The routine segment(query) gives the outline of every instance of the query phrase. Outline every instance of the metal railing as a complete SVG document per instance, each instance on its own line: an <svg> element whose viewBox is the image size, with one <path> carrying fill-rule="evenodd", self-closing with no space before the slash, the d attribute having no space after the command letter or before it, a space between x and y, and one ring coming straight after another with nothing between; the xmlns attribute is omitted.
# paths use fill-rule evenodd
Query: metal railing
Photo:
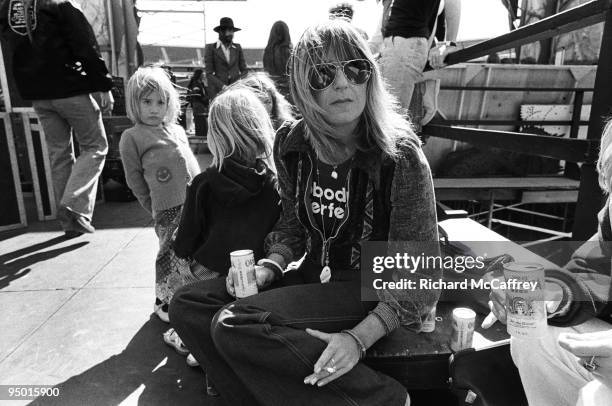
<svg viewBox="0 0 612 406"><path fill-rule="evenodd" d="M575 162L581 162L579 195L574 216L573 240L587 240L597 229L597 214L603 202L603 196L598 185L595 164L597 157L599 141L606 117L612 112L612 15L612 0L595 0L515 30L509 33L471 46L448 55L445 61L448 65L466 62L475 58L545 39L604 21L604 25L594 89L580 88L530 88L529 91L576 91L574 106L581 105L584 92L593 90L593 96L586 140L548 136L462 127L450 124L473 124L508 125L507 121L501 120L494 122L482 120L449 120L428 125L423 128L424 135L468 142L475 145L503 149L533 155L543 156ZM571 134L577 135L579 125L588 123L580 121L580 109L575 108L571 122L562 122L563 125L571 125ZM526 89L492 87L461 87L462 90L513 91ZM556 123L548 121L548 125Z"/></svg>

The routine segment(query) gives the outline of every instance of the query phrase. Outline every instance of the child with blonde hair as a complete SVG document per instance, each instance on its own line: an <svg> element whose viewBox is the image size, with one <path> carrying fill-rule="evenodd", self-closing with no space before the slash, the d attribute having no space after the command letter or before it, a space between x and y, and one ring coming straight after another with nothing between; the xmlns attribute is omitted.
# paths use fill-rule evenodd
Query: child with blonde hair
<svg viewBox="0 0 612 406"><path fill-rule="evenodd" d="M263 104L270 118L275 132L285 121L295 121L295 117L292 106L289 103L276 87L270 76L266 73L262 72L258 72L250 74L231 85L232 88L244 86L252 90Z"/></svg>
<svg viewBox="0 0 612 406"><path fill-rule="evenodd" d="M175 253L182 258L192 258L200 267L193 272L198 279L204 280L227 275L230 267L230 252L242 249L252 249L256 259L264 257L264 239L278 219L281 210L272 151L274 132L270 119L263 104L249 88L230 88L217 96L210 107L207 140L213 159L211 166L195 178L188 188L182 216L174 244ZM190 356L187 363L194 365L196 360Z"/></svg>
<svg viewBox="0 0 612 406"><path fill-rule="evenodd" d="M154 310L161 320L168 322L168 305L175 290L189 281L193 281L188 262L176 256L171 245L173 235L178 225L186 192L186 186L200 171L198 163L190 149L184 129L176 124L180 109L179 95L166 72L158 67L142 67L135 72L127 84L126 99L127 114L135 126L122 133L119 147L128 185L144 209L153 215L155 231L159 239L159 249L155 263L156 275L155 281L156 301Z"/></svg>
<svg viewBox="0 0 612 406"><path fill-rule="evenodd" d="M177 255L184 258L192 258L215 275L226 275L230 265L229 252L246 248L253 250L256 257L263 256L263 240L278 218L280 210L279 204L280 200L276 186L275 168L272 153L274 130L262 102L247 88L232 88L218 95L213 102L209 113L208 146L213 156L212 166L196 177L188 188L182 216L174 245Z"/></svg>

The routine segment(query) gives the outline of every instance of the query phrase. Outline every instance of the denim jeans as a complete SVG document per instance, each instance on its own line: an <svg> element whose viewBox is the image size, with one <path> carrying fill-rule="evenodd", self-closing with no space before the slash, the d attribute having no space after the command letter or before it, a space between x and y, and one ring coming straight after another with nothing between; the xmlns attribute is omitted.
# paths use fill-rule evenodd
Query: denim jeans
<svg viewBox="0 0 612 406"><path fill-rule="evenodd" d="M97 103L90 94L58 99L33 101L33 105L45 134L50 160L55 198L58 207L63 206L91 220L94 208L96 191L98 179L103 167L108 147L100 109ZM73 150L71 129L79 145L79 155L75 162Z"/></svg>
<svg viewBox="0 0 612 406"><path fill-rule="evenodd" d="M306 333L305 328L311 328L330 333L354 327L375 307L376 302L361 302L359 281L332 281L326 284L315 283L305 284L296 271L292 271L274 288L250 297L234 301L226 292L224 278L190 284L176 292L170 307L170 320L187 347L206 370L209 377L228 405L367 405L404 406L408 395L403 386L393 379L370 368L359 362L350 372L321 388L304 384L303 379L313 372L314 364L327 345Z"/></svg>
<svg viewBox="0 0 612 406"><path fill-rule="evenodd" d="M422 80L422 73L427 61L429 49L428 40L424 38L417 37L413 38L406 38L396 36L384 38L381 54L380 65L383 76L388 85L391 92L398 100L403 108L408 111L411 105L415 84ZM410 117L418 126L422 117L422 111L411 111ZM419 100L418 108L422 109L422 101Z"/></svg>

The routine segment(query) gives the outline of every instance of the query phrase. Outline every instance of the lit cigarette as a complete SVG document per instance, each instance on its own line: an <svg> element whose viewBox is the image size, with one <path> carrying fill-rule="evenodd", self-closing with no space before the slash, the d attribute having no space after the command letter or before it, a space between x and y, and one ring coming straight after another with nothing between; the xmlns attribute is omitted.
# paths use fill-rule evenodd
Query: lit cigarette
<svg viewBox="0 0 612 406"><path fill-rule="evenodd" d="M487 329L491 327L498 319L496 317L493 312L490 312L485 318L482 323L481 326L483 329Z"/></svg>

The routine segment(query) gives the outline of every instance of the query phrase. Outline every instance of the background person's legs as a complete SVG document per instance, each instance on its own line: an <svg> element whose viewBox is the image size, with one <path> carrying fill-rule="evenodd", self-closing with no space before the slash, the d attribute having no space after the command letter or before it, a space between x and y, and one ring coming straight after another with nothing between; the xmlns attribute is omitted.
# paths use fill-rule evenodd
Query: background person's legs
<svg viewBox="0 0 612 406"><path fill-rule="evenodd" d="M103 168L108 145L102 119L100 108L91 95L81 95L73 97L53 100L52 105L55 111L65 119L73 129L75 137L79 145L79 155L74 164L61 199L61 205L91 221L95 203L96 190L99 176Z"/></svg>
<svg viewBox="0 0 612 406"><path fill-rule="evenodd" d="M547 331L547 335L540 339L521 340L512 338L511 345L512 358L519 371L525 392L530 405L572 406L576 405L581 388L594 379L593 375L583 367L582 360L560 347L557 342L559 334L563 332L582 333L598 331L610 329L610 325L598 319L594 319L577 326L564 328L550 326Z"/></svg>
<svg viewBox="0 0 612 406"><path fill-rule="evenodd" d="M33 106L44 131L50 161L55 199L57 207L59 208L65 188L71 173L74 162L74 155L71 134L71 129L68 123L58 112L54 110L50 100L42 100L38 101L33 101Z"/></svg>
<svg viewBox="0 0 612 406"><path fill-rule="evenodd" d="M401 105L404 109L409 110L415 84L421 80L423 70L427 62L427 58L429 49L427 39L425 38L405 38L396 36L384 38L380 62L381 69L383 76L390 87L391 93L398 98Z"/></svg>

